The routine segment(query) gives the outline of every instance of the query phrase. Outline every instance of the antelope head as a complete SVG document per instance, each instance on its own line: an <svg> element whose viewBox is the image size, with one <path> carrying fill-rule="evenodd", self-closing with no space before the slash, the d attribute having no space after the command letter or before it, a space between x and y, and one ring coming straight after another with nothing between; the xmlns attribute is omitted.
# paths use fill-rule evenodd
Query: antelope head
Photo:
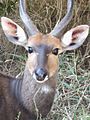
<svg viewBox="0 0 90 120"><path fill-rule="evenodd" d="M38 83L42 83L48 80L56 74L58 67L58 55L64 51L68 50L72 50L77 48L81 46L85 40L88 35L89 31L89 26L87 25L80 25L74 28L73 28L65 33L63 33L64 30L70 21L72 17L73 1L74 0L67 0L67 12L64 18L58 23L56 25L52 31L48 34L44 35L45 34L40 33L36 26L35 26L30 18L26 12L26 9L25 0L19 0L19 8L20 16L23 22L26 29L26 32L17 24L10 19L5 17L2 17L1 20L2 27L6 36L7 36L8 40L15 44L23 46L28 52L28 59L26 65L28 68L30 73L33 77Z"/></svg>

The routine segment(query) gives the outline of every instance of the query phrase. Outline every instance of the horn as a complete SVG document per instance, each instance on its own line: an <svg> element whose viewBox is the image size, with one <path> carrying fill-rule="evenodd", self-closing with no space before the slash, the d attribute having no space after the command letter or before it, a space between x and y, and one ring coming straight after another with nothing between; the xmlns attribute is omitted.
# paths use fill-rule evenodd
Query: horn
<svg viewBox="0 0 90 120"><path fill-rule="evenodd" d="M73 0L67 0L67 12L63 19L58 23L56 24L54 28L50 33L52 35L58 38L60 38L62 36L64 29L68 24L71 20L72 19L72 15L73 11L72 13L73 9Z"/></svg>
<svg viewBox="0 0 90 120"><path fill-rule="evenodd" d="M26 5L25 0L19 0L19 10L20 16L24 24L27 31L26 31L28 35L28 36L37 34L39 32L37 28L33 23L33 22L29 16L28 15L26 11Z"/></svg>

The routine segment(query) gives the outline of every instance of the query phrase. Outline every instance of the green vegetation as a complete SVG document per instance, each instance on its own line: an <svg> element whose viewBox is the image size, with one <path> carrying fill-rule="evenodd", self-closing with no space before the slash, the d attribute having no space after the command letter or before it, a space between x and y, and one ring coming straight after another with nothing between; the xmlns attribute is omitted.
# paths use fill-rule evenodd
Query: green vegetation
<svg viewBox="0 0 90 120"><path fill-rule="evenodd" d="M7 15L8 15L12 12L13 13L14 12L15 14L16 3L17 5L17 0L1 0L0 3L0 16Z"/></svg>

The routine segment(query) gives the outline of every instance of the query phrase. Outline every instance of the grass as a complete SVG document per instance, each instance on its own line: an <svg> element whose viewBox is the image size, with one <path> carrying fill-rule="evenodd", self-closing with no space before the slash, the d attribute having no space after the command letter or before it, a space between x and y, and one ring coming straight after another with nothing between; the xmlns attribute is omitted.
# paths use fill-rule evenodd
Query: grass
<svg viewBox="0 0 90 120"><path fill-rule="evenodd" d="M90 40L89 42L90 34L83 46L81 47L77 50L69 52L64 53L59 56L59 61L60 61L58 74L57 89L57 90L53 106L50 112L46 118L42 120L90 120ZM32 19L39 29L40 31L45 33L50 32L53 28L57 20L62 18L64 16L66 9L66 1L64 0L55 0L57 1L51 0L42 0L42 4L40 0L36 0L32 1L28 2L28 7L29 13ZM3 33L1 28L0 30L0 71L5 73L6 74L19 77L23 74L24 66L25 66L25 62L27 58L26 52L22 47L13 45L5 40L6 39ZM68 26L67 29L68 30L71 28L80 24L89 24L90 26L90 1L88 0L75 0L73 13L74 15L72 20ZM10 16L13 20L22 25L18 16L18 1L10 0L5 0L0 2L0 16L7 15L5 16ZM7 9L3 10L4 6ZM14 5L11 5L11 1L12 3ZM10 9L8 11L7 7L8 8ZM18 116L17 119L19 119ZM15 14L14 16L12 15Z"/></svg>

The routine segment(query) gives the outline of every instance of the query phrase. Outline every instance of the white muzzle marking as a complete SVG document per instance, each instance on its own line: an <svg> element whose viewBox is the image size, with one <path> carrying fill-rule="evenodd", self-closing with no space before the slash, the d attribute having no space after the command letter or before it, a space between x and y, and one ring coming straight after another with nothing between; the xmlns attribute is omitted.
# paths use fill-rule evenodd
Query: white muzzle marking
<svg viewBox="0 0 90 120"><path fill-rule="evenodd" d="M36 81L38 83L43 83L45 82L49 79L48 75L46 76L44 80L41 81L37 80L35 73L34 72L33 77Z"/></svg>

